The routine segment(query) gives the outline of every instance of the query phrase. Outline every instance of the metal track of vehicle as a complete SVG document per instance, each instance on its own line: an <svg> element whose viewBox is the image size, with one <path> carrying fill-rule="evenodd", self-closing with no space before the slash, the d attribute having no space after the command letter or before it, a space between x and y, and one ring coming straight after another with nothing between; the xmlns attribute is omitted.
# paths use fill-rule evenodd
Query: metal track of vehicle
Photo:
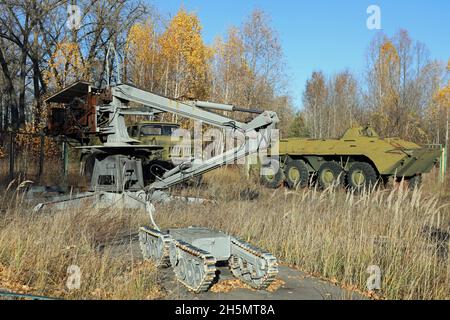
<svg viewBox="0 0 450 320"><path fill-rule="evenodd" d="M157 230L145 227L141 227L139 230L139 243L143 256L145 260L154 259L158 266L170 266L169 253L169 247L172 240L171 236L163 233Z"/></svg>
<svg viewBox="0 0 450 320"><path fill-rule="evenodd" d="M180 240L173 239L169 234L165 234L152 228L140 227L139 239L140 247L145 260L151 259L157 262L158 266L172 266L174 270L177 279L190 290L197 293L207 290L214 279L216 272L216 259L208 253L194 246Z"/></svg>
<svg viewBox="0 0 450 320"><path fill-rule="evenodd" d="M190 290L196 293L207 291L215 277L216 273L216 259L207 252L185 242L180 240L173 240L172 243L178 249L176 263L172 257L171 262L178 281L179 281Z"/></svg>
<svg viewBox="0 0 450 320"><path fill-rule="evenodd" d="M278 273L278 268L277 259L272 254L265 252L254 246L241 240L232 237L231 241L231 245L245 251L246 255L250 254L254 256L254 259L258 259L258 266L251 265L245 258L243 255L236 254L232 254L229 260L230 269L234 276L254 288L259 290L267 288L275 279Z"/></svg>

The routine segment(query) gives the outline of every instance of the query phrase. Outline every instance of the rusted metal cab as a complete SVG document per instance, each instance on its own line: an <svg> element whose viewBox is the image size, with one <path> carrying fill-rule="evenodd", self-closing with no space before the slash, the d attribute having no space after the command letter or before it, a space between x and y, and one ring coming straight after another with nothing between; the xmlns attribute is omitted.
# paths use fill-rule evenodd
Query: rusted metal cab
<svg viewBox="0 0 450 320"><path fill-rule="evenodd" d="M263 182L270 187L276 187L283 183L290 187L304 187L314 180L324 189L332 185L344 185L350 188L357 189L366 188L380 182L385 183L392 177L399 179L405 179L413 187L421 182L421 175L430 171L437 162L441 151L441 146L423 146L397 138L380 138L371 126L355 127L348 129L340 139L322 139L292 138L280 140L279 150L281 163L280 170L271 175L263 177Z"/></svg>

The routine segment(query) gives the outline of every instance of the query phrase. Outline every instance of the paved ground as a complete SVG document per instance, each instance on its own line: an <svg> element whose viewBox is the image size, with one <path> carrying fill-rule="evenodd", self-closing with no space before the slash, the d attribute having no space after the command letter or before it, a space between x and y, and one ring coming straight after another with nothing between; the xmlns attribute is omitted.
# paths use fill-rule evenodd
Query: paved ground
<svg viewBox="0 0 450 320"><path fill-rule="evenodd" d="M278 279L281 285L275 292L259 291L243 288L236 288L228 292L213 292L209 291L204 293L196 294L190 292L181 284L176 280L173 272L170 268L166 269L162 269L162 284L168 294L167 299L178 299L217 300L262 300L266 299L273 300L322 300L365 299L364 297L356 293L345 290L328 282L312 277L298 270L290 268L286 266L280 266ZM140 259L142 258L137 241L134 240L130 249L130 243L124 244L115 244L114 249L119 254L126 252L136 258ZM219 277L220 281L234 279L227 267L219 267Z"/></svg>
<svg viewBox="0 0 450 320"><path fill-rule="evenodd" d="M284 266L280 266L279 271L279 277L277 277L285 283L279 289L273 292L252 290L243 288L234 289L231 291L223 293L208 292L197 294L190 293L179 283L173 278L173 273L168 271L164 281L164 285L169 294L168 299L187 299L210 300L305 300L332 300L355 299L362 299L364 298L352 292L347 291L329 283L309 276L297 270ZM230 273L227 268L220 268L220 280L234 279Z"/></svg>

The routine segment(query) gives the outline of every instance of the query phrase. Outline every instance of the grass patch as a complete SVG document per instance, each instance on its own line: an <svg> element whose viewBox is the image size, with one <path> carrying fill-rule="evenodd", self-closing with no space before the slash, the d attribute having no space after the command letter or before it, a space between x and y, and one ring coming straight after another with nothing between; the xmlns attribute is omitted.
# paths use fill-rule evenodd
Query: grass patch
<svg viewBox="0 0 450 320"><path fill-rule="evenodd" d="M375 189L359 194L331 189L320 191L314 188L289 191L284 189L268 190L244 180L232 180L236 174L229 169L215 171L206 181L215 181L197 193L202 196L219 195L217 202L185 206L168 205L158 208L156 220L163 226L178 227L193 225L206 226L227 232L270 251L285 263L296 266L306 272L337 281L346 287L353 287L365 291L368 277L367 268L371 265L379 265L382 273L382 288L380 296L391 299L450 299L450 261L448 256L449 244L448 239L450 212L447 190L442 188L431 193L426 190L436 180L429 177L420 189L409 191L404 188ZM242 198L242 191L248 189L249 185L259 194L259 198L251 201Z"/></svg>
<svg viewBox="0 0 450 320"><path fill-rule="evenodd" d="M142 263L139 256L132 252L131 243L125 242L120 254L114 251L114 247L106 247L100 250L99 244L128 234L135 233L146 217L134 212L127 212L116 210L95 210L84 208L70 212L66 211L53 214L37 214L21 203L20 194L10 193L3 197L3 211L0 216L0 286L15 292L29 293L73 299L153 299L163 297L163 292L159 284L159 274L157 269L152 263ZM72 264L77 266L81 269L80 288L69 290L66 284L69 278L68 269Z"/></svg>
<svg viewBox="0 0 450 320"><path fill-rule="evenodd" d="M411 191L401 188L375 189L358 195L339 189L319 190L315 188L292 191L284 189L271 190L260 186L253 178L245 179L237 168L231 166L209 173L202 188L179 188L171 190L174 194L196 196L216 200L199 204L170 203L156 206L156 221L163 228L174 228L192 225L209 227L235 235L276 255L279 260L311 274L329 279L346 287L366 291L367 269L371 264L379 266L382 273L382 288L378 295L388 299L449 299L450 283L449 232L450 211L449 189L436 183L436 175L427 175L422 188ZM158 271L152 263L141 263L139 253L133 253L131 244L124 244L125 248L118 255L113 246L98 250L102 242L137 232L139 226L150 224L147 215L117 210L89 210L85 208L56 214L35 214L23 204L19 192L4 193L0 203L0 285L16 291L75 299L147 299L165 298ZM78 265L82 272L81 288L77 290L67 290L67 268L71 265Z"/></svg>

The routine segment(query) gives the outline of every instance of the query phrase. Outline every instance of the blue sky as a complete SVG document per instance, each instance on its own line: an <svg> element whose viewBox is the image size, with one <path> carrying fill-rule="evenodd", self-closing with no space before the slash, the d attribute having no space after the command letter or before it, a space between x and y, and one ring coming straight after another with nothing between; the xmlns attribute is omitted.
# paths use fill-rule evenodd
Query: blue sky
<svg viewBox="0 0 450 320"><path fill-rule="evenodd" d="M365 68L365 53L368 45L377 32L381 31L391 36L401 28L407 29L412 39L425 43L429 50L431 58L446 61L450 58L450 0L444 0L303 0L165 0L147 0L152 4L165 16L174 16L182 4L186 10L196 12L200 18L203 28L203 37L209 45L217 35L225 34L230 26L239 25L245 20L254 8L264 9L271 17L273 26L277 31L283 47L290 79L290 92L294 96L297 107L301 106L301 97L306 80L314 70L322 70L327 74L333 74L345 69L360 73ZM365 26L368 15L366 11L369 5L378 5L381 10L381 30L370 30Z"/></svg>

